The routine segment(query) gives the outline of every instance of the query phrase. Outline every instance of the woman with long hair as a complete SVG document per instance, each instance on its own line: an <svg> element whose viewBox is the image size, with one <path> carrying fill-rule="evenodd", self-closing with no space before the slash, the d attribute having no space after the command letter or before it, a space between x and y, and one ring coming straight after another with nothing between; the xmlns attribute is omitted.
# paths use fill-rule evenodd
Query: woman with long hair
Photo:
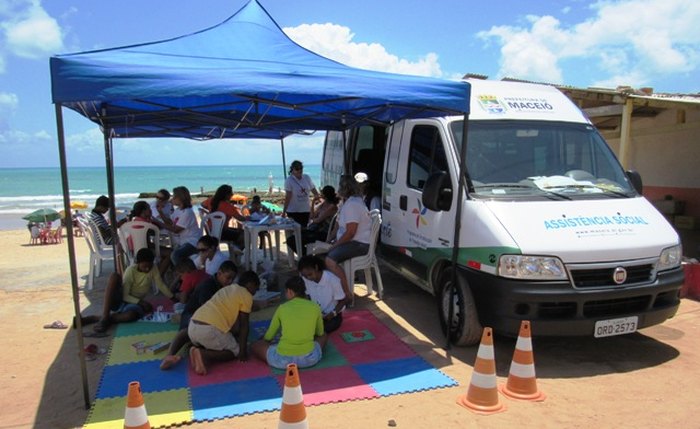
<svg viewBox="0 0 700 429"><path fill-rule="evenodd" d="M229 223L232 218L238 221L243 222L247 220L238 207L230 202L233 195L233 188L229 185L225 184L218 187L214 195L202 203L202 206L212 212L218 211L226 214L226 223L221 234L221 242L234 242L239 248L244 248L244 234L242 229L229 227Z"/></svg>

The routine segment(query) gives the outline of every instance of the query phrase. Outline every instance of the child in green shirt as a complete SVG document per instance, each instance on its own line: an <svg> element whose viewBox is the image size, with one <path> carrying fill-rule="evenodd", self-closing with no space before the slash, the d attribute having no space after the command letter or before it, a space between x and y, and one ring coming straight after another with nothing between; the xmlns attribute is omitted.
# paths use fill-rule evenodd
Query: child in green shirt
<svg viewBox="0 0 700 429"><path fill-rule="evenodd" d="M274 314L269 327L263 338L252 345L253 354L273 367L281 369L285 369L289 363L294 363L301 368L312 366L319 362L322 357L322 350L326 343L327 338L324 332L323 319L319 305L307 299L305 284L301 277L296 276L289 279L285 285L286 302L278 307ZM281 327L282 331L281 337L278 344L271 344Z"/></svg>

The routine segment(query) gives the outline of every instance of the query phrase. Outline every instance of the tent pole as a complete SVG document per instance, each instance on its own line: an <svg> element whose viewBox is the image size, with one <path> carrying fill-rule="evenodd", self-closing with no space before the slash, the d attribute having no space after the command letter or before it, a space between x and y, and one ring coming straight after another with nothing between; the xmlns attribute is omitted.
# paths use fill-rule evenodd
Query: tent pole
<svg viewBox="0 0 700 429"><path fill-rule="evenodd" d="M286 158L284 144L284 137L281 137L280 140L281 144L281 148L283 165L283 176L282 176L286 181L287 175L286 162Z"/></svg>
<svg viewBox="0 0 700 429"><path fill-rule="evenodd" d="M73 298L76 328L79 333L76 337L79 353L81 377L83 386L83 391L85 406L86 410L90 408L90 398L84 346L84 342L82 334L82 325L80 313L80 299L78 285L78 279L77 268L75 258L75 247L72 220L72 215L70 205L69 182L68 178L62 110L61 104L55 104L55 112L57 124L57 128L58 146L61 174L64 209L67 231L67 239L72 292Z"/></svg>
<svg viewBox="0 0 700 429"><path fill-rule="evenodd" d="M461 217L462 212L464 191L467 174L466 167L467 144L468 124L468 114L465 114L463 119L462 134L462 141L460 150L457 201L454 228L453 244L451 262L451 285L447 324L446 335L446 348L448 351L451 347L450 337L454 315L454 307L452 303L455 297L458 279L457 270L457 264L460 247Z"/></svg>
<svg viewBox="0 0 700 429"><path fill-rule="evenodd" d="M112 231L113 243L113 248L114 266L115 272L120 272L118 261L118 254L117 250L118 244L117 223L116 216L116 205L114 187L114 178L113 155L112 140L109 134L109 130L103 125L104 146L105 152L108 193L110 201L110 226Z"/></svg>

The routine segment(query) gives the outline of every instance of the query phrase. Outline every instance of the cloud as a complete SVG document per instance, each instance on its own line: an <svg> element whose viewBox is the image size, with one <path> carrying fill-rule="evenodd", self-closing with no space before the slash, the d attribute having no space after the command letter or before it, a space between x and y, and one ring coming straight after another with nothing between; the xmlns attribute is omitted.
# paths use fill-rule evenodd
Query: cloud
<svg viewBox="0 0 700 429"><path fill-rule="evenodd" d="M431 52L413 61L401 58L388 52L381 44L357 42L353 41L355 34L347 27L330 23L324 24L303 24L296 27L288 27L283 29L286 34L297 43L304 47L321 55L350 66L364 69L423 76L442 77L443 73L439 64L437 54Z"/></svg>
<svg viewBox="0 0 700 429"><path fill-rule="evenodd" d="M66 136L66 145L69 151L86 152L90 152L95 151L96 153L100 151L102 156L104 156L104 138L101 130L97 126L89 128L85 131Z"/></svg>
<svg viewBox="0 0 700 429"><path fill-rule="evenodd" d="M10 119L13 115L19 103L19 99L15 93L0 92L0 133L5 133L9 129Z"/></svg>
<svg viewBox="0 0 700 429"><path fill-rule="evenodd" d="M56 20L45 11L38 0L23 1L11 2L0 10L0 17L5 18L0 22L0 26L5 40L5 48L8 52L20 57L33 59L46 57L46 56L63 50L63 33Z"/></svg>
<svg viewBox="0 0 700 429"><path fill-rule="evenodd" d="M42 145L52 141L53 137L46 131L42 130L31 133L17 130L0 130L0 146L29 146Z"/></svg>
<svg viewBox="0 0 700 429"><path fill-rule="evenodd" d="M657 76L671 74L689 73L697 70L700 63L700 33L697 29L697 24L700 20L700 2L692 0L641 0L601 1L589 6L594 15L585 21L566 27L553 16L526 16L527 26L495 26L476 35L487 43L495 41L501 45L501 61L499 75L564 84L565 78L561 63L567 60L582 60L599 75L606 76L599 82L607 82L613 86L624 84L636 86L645 84Z"/></svg>

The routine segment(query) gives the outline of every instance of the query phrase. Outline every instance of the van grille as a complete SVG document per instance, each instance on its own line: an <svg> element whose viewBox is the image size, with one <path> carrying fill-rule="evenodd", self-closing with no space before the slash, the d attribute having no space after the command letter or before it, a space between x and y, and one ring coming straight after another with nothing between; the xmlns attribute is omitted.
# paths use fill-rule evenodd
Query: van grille
<svg viewBox="0 0 700 429"><path fill-rule="evenodd" d="M655 278L655 263L645 261L646 263L634 265L617 264L606 264L606 266L597 265L588 267L584 266L569 266L569 272L575 288L581 288L614 287L628 285L649 283L653 282ZM620 286L613 281L613 273L617 267L623 267L627 272L627 279Z"/></svg>

